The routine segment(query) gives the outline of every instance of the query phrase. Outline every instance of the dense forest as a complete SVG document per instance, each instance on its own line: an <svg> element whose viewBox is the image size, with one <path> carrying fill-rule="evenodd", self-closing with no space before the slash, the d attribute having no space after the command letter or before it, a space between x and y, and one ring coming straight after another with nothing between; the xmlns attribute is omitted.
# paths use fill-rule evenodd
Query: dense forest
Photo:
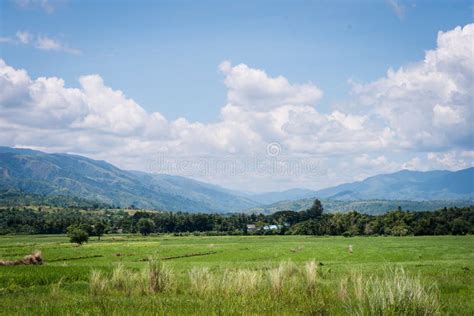
<svg viewBox="0 0 474 316"><path fill-rule="evenodd" d="M347 236L370 235L392 235L396 236L415 235L443 235L450 234L461 235L474 233L474 206L459 208L446 208L430 212L412 212L399 209L380 215L362 214L354 211L345 213L324 214L322 203L316 199L311 208L303 211L281 211L270 215L256 214L215 214L126 210L85 210L74 208L47 209L24 207L9 207L0 209L0 234L62 234L67 232L69 227L79 227L91 236L104 233L141 233L145 235L153 233L173 233L177 235L187 234L224 235L259 234L339 235Z"/></svg>

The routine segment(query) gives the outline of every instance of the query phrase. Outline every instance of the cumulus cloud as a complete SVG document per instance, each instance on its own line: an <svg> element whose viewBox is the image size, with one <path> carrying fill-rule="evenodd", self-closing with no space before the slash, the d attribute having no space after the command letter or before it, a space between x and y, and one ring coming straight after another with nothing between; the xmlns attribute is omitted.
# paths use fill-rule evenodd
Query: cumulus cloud
<svg viewBox="0 0 474 316"><path fill-rule="evenodd" d="M220 65L219 69L225 76L225 84L228 89L228 101L233 105L256 110L268 110L277 107L287 105L312 105L322 97L322 92L318 87L311 83L303 84L290 84L286 78L282 76L271 78L263 70L257 69L253 69L244 64L233 66L227 60Z"/></svg>
<svg viewBox="0 0 474 316"><path fill-rule="evenodd" d="M457 124L462 122L462 118L459 112L452 108L448 106L442 106L438 104L433 108L433 122L436 126L445 125L450 125Z"/></svg>
<svg viewBox="0 0 474 316"><path fill-rule="evenodd" d="M472 146L473 134L473 120L472 105L474 101L473 96L474 76L474 24L470 24L463 27L459 27L447 32L439 32L437 42L438 48L426 52L424 61L394 70L389 70L386 77L367 84L354 84L352 90L356 100L356 104L365 106L366 110L371 112L374 120L378 119L396 133L396 143L402 148L432 149L449 146ZM456 124L456 128L452 128L452 124Z"/></svg>
<svg viewBox="0 0 474 316"><path fill-rule="evenodd" d="M424 171L437 169L438 170L458 170L474 166L474 151L464 150L450 150L445 152L431 152L414 157L401 165L401 169L417 170Z"/></svg>
<svg viewBox="0 0 474 316"><path fill-rule="evenodd" d="M331 112L318 111L317 104L323 93L316 85L291 83L283 76L272 77L263 71L244 64L233 65L224 61L220 66L228 92L226 105L221 108L219 120L212 123L190 122L185 117L170 121L159 112L148 113L136 102L121 91L110 88L98 74L79 77L79 88L69 88L61 78L51 77L31 78L25 70L13 68L0 59L0 141L3 145L32 147L48 151L71 152L107 160L126 168L146 169L150 161L159 154L174 157L189 157L188 161L205 156L239 159L253 155L265 155L268 143L277 143L282 156L319 158L321 162L318 166L325 174L324 178L302 173L296 176L280 174L282 182L292 186L297 180L303 185L314 187L325 186L383 172L389 172L404 168L442 168L455 169L473 165L473 118L472 114L474 61L472 43L474 24L438 34L438 48L427 52L423 61L395 70L389 70L386 76L370 83L353 83L352 99L347 102L350 106L335 106ZM264 176L244 174L227 177L208 175L207 180L229 185L232 180L242 186L264 180L260 188L272 189L272 180L278 176L270 173ZM58 49L55 43L44 43L45 47Z"/></svg>

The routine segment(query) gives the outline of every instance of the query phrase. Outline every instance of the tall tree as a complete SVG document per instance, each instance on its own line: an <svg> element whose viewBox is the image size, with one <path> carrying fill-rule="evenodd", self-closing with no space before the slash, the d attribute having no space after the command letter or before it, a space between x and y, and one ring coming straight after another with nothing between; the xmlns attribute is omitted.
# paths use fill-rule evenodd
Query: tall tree
<svg viewBox="0 0 474 316"><path fill-rule="evenodd" d="M105 231L106 227L106 226L103 222L99 221L94 226L94 232L97 237L98 235L98 239L100 242L101 235L102 237Z"/></svg>
<svg viewBox="0 0 474 316"><path fill-rule="evenodd" d="M323 206L320 200L319 199L315 199L315 200L313 203L313 204L310 209L306 210L306 214L309 219L320 218L323 213Z"/></svg>
<svg viewBox="0 0 474 316"><path fill-rule="evenodd" d="M154 227L154 222L150 219L146 218L142 218L137 222L138 230L143 236L147 236L148 235L153 231Z"/></svg>

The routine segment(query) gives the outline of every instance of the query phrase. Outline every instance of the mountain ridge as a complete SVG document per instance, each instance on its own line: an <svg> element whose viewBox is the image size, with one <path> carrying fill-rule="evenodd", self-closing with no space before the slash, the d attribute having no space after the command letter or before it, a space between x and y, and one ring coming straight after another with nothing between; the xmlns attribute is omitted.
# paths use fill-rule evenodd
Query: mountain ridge
<svg viewBox="0 0 474 316"><path fill-rule="evenodd" d="M42 195L69 195L89 200L95 200L105 203L124 207L132 206L174 211L205 212L228 212L258 205L246 198L226 193L224 189L219 190L214 186L195 180L169 175L158 175L122 170L104 161L99 161L78 155L60 154L48 154L37 151L30 151L0 148L0 190L13 189L26 193ZM171 189L173 180L175 190ZM181 180L181 186L175 184Z"/></svg>
<svg viewBox="0 0 474 316"><path fill-rule="evenodd" d="M367 200L418 201L431 201L448 200L453 201L474 200L474 167L455 171L442 170L422 171L401 170L397 172L372 176L360 181L350 182L316 191L298 188L276 192L248 193L228 189L215 185L188 178L172 175L123 170L103 160L96 160L78 155L59 153L46 153L30 149L4 147L0 147L0 192L23 192L27 194L43 196L70 196L76 198L124 207L131 206L173 211L202 212L232 212L265 207L277 203L285 205L284 201L313 200L317 198L328 200L355 201Z"/></svg>
<svg viewBox="0 0 474 316"><path fill-rule="evenodd" d="M474 198L474 167L468 168L456 171L441 170L427 171L419 171L403 170L393 173L376 175L363 180L344 184L316 191L316 196L323 198L334 198L346 200L366 200L375 199L398 200L411 200L415 201L432 200L449 200L470 199Z"/></svg>

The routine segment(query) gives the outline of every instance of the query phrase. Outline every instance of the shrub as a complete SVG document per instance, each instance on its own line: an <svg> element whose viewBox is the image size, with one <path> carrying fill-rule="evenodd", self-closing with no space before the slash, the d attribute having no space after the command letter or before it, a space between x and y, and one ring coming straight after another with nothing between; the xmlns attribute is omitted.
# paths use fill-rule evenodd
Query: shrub
<svg viewBox="0 0 474 316"><path fill-rule="evenodd" d="M68 234L71 243L75 243L79 245L82 245L83 243L88 242L89 236L87 232L79 228L74 228L76 227L69 229L68 230Z"/></svg>
<svg viewBox="0 0 474 316"><path fill-rule="evenodd" d="M351 232L347 231L346 231L342 233L342 236L345 237L352 237L353 236Z"/></svg>

